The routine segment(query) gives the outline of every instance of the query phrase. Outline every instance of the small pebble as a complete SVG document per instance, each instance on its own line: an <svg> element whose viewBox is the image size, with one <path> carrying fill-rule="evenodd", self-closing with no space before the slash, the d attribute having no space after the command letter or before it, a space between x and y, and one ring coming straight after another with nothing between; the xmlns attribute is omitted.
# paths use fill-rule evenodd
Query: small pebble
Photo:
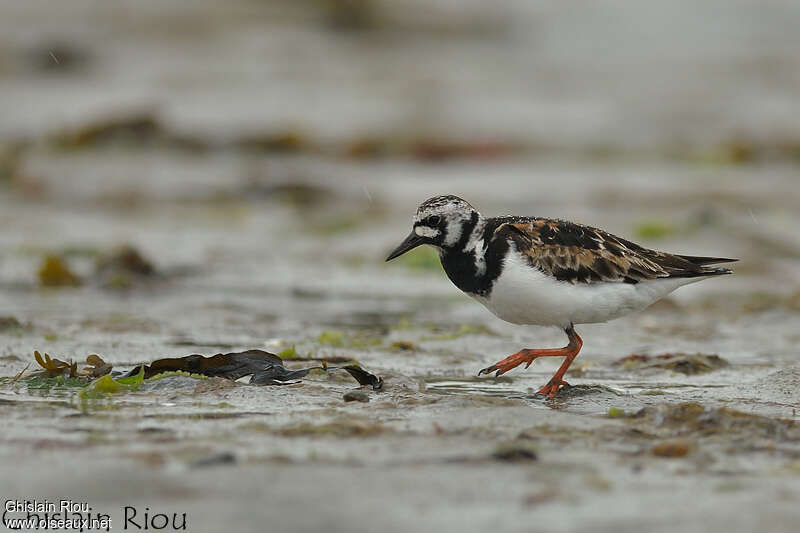
<svg viewBox="0 0 800 533"><path fill-rule="evenodd" d="M363 391L357 390L352 390L354 391L349 391L344 394L343 398L345 402L357 401L362 402L369 402L369 397L367 393Z"/></svg>

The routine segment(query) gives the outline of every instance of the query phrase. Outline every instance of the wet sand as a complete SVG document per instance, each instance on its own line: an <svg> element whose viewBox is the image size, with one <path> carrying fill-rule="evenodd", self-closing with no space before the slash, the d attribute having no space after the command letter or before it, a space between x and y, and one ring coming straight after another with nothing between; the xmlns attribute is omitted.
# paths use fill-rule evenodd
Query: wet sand
<svg viewBox="0 0 800 533"><path fill-rule="evenodd" d="M149 382L137 391L85 401L74 387L36 389L26 380L0 382L0 478L7 498L87 501L122 528L123 506L187 515L188 530L403 531L419 527L439 531L754 531L795 531L800 520L800 453L797 409L800 405L800 265L797 102L796 8L792 4L712 3L704 7L720 31L709 33L680 6L661 14L619 3L597 9L591 24L558 5L534 8L512 2L493 15L477 4L461 9L438 8L423 18L418 5L374 4L368 15L283 3L236 2L222 11L214 2L137 4L136 9L3 2L0 6L0 114L0 279L0 376L13 377L32 362L34 349L77 362L94 352L121 370L161 357L251 349L352 358L386 380L382 392L365 389L369 402L344 402L343 395L358 386L346 377L316 374L299 384L269 387L177 376ZM561 346L561 331L505 324L451 286L431 253L420 251L387 265L382 259L407 233L417 203L440 192L458 194L489 215L509 212L574 219L670 252L740 257L735 275L685 287L646 311L606 324L578 326L585 347L566 377L572 385L552 401L535 394L559 362L541 361L498 378L476 377L476 371L523 347ZM44 288L38 272L46 254L60 256L83 284L77 287ZM156 268L153 276L100 265L123 244L131 244ZM703 366L715 354L722 364Z"/></svg>

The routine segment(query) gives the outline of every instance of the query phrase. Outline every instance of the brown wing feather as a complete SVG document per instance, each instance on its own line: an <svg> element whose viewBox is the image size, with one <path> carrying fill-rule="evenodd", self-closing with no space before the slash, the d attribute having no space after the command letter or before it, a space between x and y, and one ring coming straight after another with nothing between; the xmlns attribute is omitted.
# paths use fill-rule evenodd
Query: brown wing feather
<svg viewBox="0 0 800 533"><path fill-rule="evenodd" d="M695 258L651 250L596 228L566 221L536 218L522 220L518 219L500 224L494 232L494 238L505 238L514 242L517 250L528 258L532 266L560 280L574 283L617 282L637 283L644 280L672 277L695 277L731 273L729 269L703 267L711 258ZM726 262L731 260L721 259L715 262Z"/></svg>

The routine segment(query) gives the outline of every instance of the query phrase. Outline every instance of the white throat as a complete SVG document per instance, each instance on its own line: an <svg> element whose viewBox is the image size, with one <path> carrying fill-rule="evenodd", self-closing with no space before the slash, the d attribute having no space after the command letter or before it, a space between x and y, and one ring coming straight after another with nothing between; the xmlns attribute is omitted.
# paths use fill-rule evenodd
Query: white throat
<svg viewBox="0 0 800 533"><path fill-rule="evenodd" d="M474 252L477 274L482 277L486 272L485 253L484 229L485 227L485 221L481 218L474 227L464 248L464 253L469 253Z"/></svg>

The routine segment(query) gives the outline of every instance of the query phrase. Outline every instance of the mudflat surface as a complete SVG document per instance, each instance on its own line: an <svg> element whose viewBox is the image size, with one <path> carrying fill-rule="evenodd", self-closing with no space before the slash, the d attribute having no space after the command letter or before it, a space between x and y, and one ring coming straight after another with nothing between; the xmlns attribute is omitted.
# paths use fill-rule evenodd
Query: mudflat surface
<svg viewBox="0 0 800 533"><path fill-rule="evenodd" d="M595 7L504 2L499 10L480 3L356 2L352 8L289 2L126 2L116 5L0 2L0 357L0 497L84 501L122 527L124 506L186 515L189 531L405 531L422 528L433 531L796 531L800 522L800 352L800 181L798 10L792 2L676 3L656 9L614 2ZM414 208L429 195L458 193L487 215L511 213L560 217L595 225L655 248L688 254L739 257L735 275L687 286L642 313L605 324L578 326L586 345L567 376L571 386L552 401L535 394L559 364L545 359L497 378L475 376L478 370L524 347L556 347L566 342L561 331L505 324L451 286L431 251L419 250L386 265L382 258L407 234ZM77 362L94 353L121 370L162 357L252 349L317 358L349 357L386 380L382 391L362 390L369 402L343 401L358 385L345 375L314 373L300 383L266 387L182 375L147 381L140 389L86 400L75 387L12 378L33 362L34 349ZM55 278L40 271L47 255L59 258L80 285L47 287ZM122 245L133 246L154 270L117 260ZM289 369L316 364L285 359Z"/></svg>

